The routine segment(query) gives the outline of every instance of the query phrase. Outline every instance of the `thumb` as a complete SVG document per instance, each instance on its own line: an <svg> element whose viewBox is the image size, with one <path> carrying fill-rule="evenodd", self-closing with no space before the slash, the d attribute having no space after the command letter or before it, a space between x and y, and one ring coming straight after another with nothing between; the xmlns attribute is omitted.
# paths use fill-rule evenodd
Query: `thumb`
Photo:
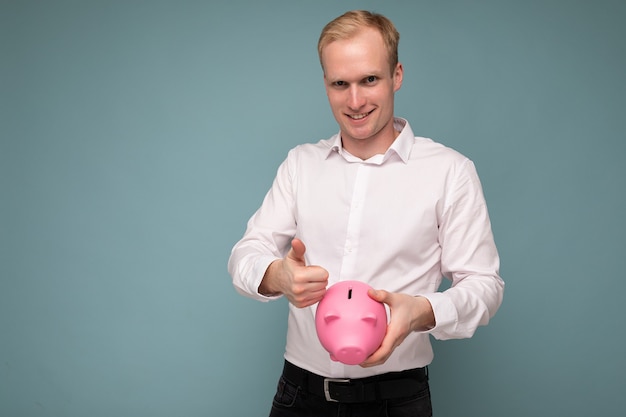
<svg viewBox="0 0 626 417"><path fill-rule="evenodd" d="M368 290L368 293L369 297L376 301L381 302L385 302L386 304L388 297L388 292L384 290L377 290L372 288Z"/></svg>
<svg viewBox="0 0 626 417"><path fill-rule="evenodd" d="M290 250L287 255L287 257L305 266L305 260L304 256L306 249L305 245L300 239L294 238L291 244L292 246Z"/></svg>

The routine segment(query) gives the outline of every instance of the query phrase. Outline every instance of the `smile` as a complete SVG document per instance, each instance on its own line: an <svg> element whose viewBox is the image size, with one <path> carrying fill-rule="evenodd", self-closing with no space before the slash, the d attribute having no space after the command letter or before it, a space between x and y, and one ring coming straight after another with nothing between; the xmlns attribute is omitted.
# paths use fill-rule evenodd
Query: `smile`
<svg viewBox="0 0 626 417"><path fill-rule="evenodd" d="M366 117L374 111L374 110L371 111L366 113L356 114L348 114L347 116L352 119L354 120L358 120L362 119Z"/></svg>

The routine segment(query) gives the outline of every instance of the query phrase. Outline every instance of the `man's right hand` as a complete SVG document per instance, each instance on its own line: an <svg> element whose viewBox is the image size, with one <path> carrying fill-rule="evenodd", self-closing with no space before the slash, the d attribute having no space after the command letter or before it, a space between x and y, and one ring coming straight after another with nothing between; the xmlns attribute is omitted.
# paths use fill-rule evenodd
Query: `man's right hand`
<svg viewBox="0 0 626 417"><path fill-rule="evenodd" d="M317 303L325 295L329 275L328 271L319 266L307 266L304 257L306 247L301 240L294 238L291 243L291 248L284 258L272 262L266 271L258 290L260 294L271 296L282 294L296 307L301 308Z"/></svg>

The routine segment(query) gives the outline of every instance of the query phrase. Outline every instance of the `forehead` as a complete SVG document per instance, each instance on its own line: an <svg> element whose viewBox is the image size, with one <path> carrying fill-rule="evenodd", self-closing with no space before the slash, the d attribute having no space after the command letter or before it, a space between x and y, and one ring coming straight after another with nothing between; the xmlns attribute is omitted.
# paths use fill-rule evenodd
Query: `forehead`
<svg viewBox="0 0 626 417"><path fill-rule="evenodd" d="M360 78L369 75L376 75L389 71L388 56L382 37L378 31L369 27L358 32L352 37L345 39L333 41L325 46L322 52L322 59L325 76L329 78L346 80L350 78Z"/></svg>

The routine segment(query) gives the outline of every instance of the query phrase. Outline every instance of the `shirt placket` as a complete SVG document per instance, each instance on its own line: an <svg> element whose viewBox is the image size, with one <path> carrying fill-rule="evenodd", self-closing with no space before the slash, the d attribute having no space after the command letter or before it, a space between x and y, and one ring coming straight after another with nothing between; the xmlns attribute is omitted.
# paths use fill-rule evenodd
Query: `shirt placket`
<svg viewBox="0 0 626 417"><path fill-rule="evenodd" d="M365 198L368 186L370 169L368 165L361 163L357 169L354 183L353 194L350 203L346 234L344 245L342 266L340 276L341 280L359 279L355 274L357 270L357 266L356 262L358 257L360 233L363 216Z"/></svg>

